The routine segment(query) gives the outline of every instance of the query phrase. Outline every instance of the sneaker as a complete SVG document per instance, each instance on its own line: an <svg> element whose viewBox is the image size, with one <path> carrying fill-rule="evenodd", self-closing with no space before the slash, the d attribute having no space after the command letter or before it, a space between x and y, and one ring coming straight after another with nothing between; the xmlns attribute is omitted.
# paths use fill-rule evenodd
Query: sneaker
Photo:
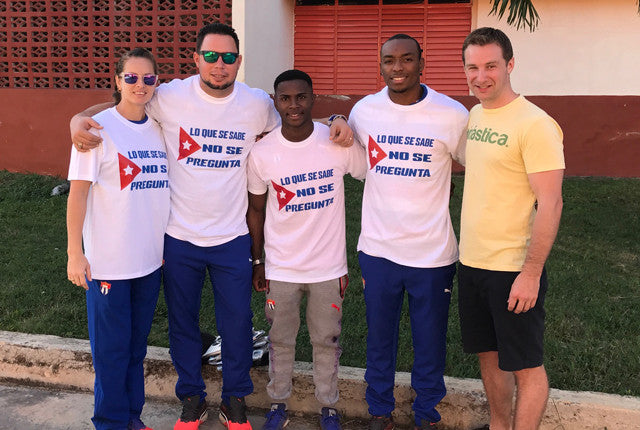
<svg viewBox="0 0 640 430"><path fill-rule="evenodd" d="M282 430L289 423L288 414L285 403L271 403L271 409L265 416L266 420L261 430Z"/></svg>
<svg viewBox="0 0 640 430"><path fill-rule="evenodd" d="M251 425L247 419L246 414L246 406L244 397L240 398L231 395L228 405L223 402L221 403L220 408L219 418L222 424L226 426L230 430L252 430Z"/></svg>
<svg viewBox="0 0 640 430"><path fill-rule="evenodd" d="M200 396L193 396L187 397L182 401L183 406L180 418L174 426L174 430L197 430L200 424L206 421L208 416L207 409L207 402L204 400L200 400Z"/></svg>
<svg viewBox="0 0 640 430"><path fill-rule="evenodd" d="M431 422L427 420L423 419L418 419L418 422L420 422L420 424L416 423L414 427L414 430L437 430L441 427L439 427L437 422Z"/></svg>
<svg viewBox="0 0 640 430"><path fill-rule="evenodd" d="M371 430L393 430L395 427L392 416L386 417L388 416L378 416L372 415L370 419L368 429Z"/></svg>
<svg viewBox="0 0 640 430"><path fill-rule="evenodd" d="M340 416L336 409L328 407L323 407L321 411L320 422L320 426L322 430L342 430L340 422Z"/></svg>
<svg viewBox="0 0 640 430"><path fill-rule="evenodd" d="M142 422L140 418L133 418L135 419L131 419L128 425L127 429L130 430L153 430L152 428L148 427Z"/></svg>

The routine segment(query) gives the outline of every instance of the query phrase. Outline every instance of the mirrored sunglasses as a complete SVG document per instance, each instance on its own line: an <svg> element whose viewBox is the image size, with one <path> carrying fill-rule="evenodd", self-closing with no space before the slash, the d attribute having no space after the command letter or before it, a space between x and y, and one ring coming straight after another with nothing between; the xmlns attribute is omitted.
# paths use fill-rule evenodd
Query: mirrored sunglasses
<svg viewBox="0 0 640 430"><path fill-rule="evenodd" d="M216 63L221 55L223 63L228 64L234 64L236 61L239 55L238 53L228 52L204 51L204 50L199 52L204 58L205 62L210 63Z"/></svg>
<svg viewBox="0 0 640 430"><path fill-rule="evenodd" d="M148 86L152 86L156 84L159 75L151 74L147 74L142 77L143 83ZM132 73L123 73L124 83L131 84L135 84L138 80L139 75Z"/></svg>

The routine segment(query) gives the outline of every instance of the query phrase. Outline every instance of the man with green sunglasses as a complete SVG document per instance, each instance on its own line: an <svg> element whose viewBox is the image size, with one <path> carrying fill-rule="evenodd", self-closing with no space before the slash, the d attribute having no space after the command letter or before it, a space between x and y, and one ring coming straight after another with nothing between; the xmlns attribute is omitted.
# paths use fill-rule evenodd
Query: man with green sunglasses
<svg viewBox="0 0 640 430"><path fill-rule="evenodd" d="M251 426L246 418L244 397L254 391L249 373L252 363L252 312L250 307L252 272L252 265L261 264L260 260L252 261L246 217L248 205L246 159L258 136L274 129L280 122L268 93L235 80L243 58L239 53L239 40L233 28L220 23L212 23L199 30L193 55L198 75L161 84L146 108L147 114L161 125L166 146L171 194L171 214L164 242L164 290L168 311L170 351L178 376L176 394L183 404L182 413L173 430L196 430L207 417L205 384L201 374L201 342L199 326L200 299L206 273L210 276L215 298L216 326L222 338L223 385L220 418L230 430L250 430ZM71 121L72 140L80 151L96 147L100 139L87 131L90 127L101 128L90 116L111 105L96 105L75 117ZM349 140L351 133L344 121L334 121L334 129L342 127L339 132L332 130L337 142Z"/></svg>
<svg viewBox="0 0 640 430"><path fill-rule="evenodd" d="M224 64L230 65L235 63L239 56L239 54L234 52L225 52L209 51L201 50L200 55L204 58L205 62L210 63L216 63L221 56Z"/></svg>

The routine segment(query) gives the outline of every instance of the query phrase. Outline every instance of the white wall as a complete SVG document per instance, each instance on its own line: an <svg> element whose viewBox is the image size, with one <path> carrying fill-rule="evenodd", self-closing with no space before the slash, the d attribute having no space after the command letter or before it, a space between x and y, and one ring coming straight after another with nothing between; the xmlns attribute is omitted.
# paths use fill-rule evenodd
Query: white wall
<svg viewBox="0 0 640 430"><path fill-rule="evenodd" d="M509 36L514 47L515 69L512 75L512 85L517 92L530 95L640 95L640 17L635 0L533 0L540 17L540 24L537 30L531 34L528 30L518 30L506 24L506 14L500 22L493 16L487 17L490 7L489 0L474 0L474 19L473 28L488 26L499 28Z"/></svg>
<svg viewBox="0 0 640 430"><path fill-rule="evenodd" d="M293 56L294 48L293 44L294 26L294 0L233 0L232 23L238 34L240 41L240 51L243 56L243 61L237 79L253 87L261 88L269 93L273 93L273 82L278 74L285 70L293 68L294 61Z"/></svg>

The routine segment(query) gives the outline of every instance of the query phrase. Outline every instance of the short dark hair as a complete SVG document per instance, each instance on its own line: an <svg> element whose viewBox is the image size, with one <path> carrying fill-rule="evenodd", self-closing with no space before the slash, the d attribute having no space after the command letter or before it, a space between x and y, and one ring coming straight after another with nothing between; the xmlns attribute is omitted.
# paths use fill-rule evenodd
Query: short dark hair
<svg viewBox="0 0 640 430"><path fill-rule="evenodd" d="M144 58L150 61L153 66L154 74L158 75L158 66L156 60L151 52L144 48L139 47L131 50L125 53L121 56L116 64L115 69L115 75L120 76L123 72L125 64L129 59L134 58ZM114 99L116 106L121 100L121 94L116 85L114 91L112 95Z"/></svg>
<svg viewBox="0 0 640 430"><path fill-rule="evenodd" d="M466 50L469 45L483 46L494 43L501 47L503 57L507 63L513 58L513 50L512 45L507 35L502 31L498 29L489 27L483 27L475 30L468 35L463 42L462 51L463 65L465 61L464 55Z"/></svg>
<svg viewBox="0 0 640 430"><path fill-rule="evenodd" d="M400 33L392 36L387 39L382 45L383 46L389 41L401 39L402 40L412 40L416 45L417 50L418 54L418 57L422 57L423 50L422 49L418 41L414 38L406 34Z"/></svg>
<svg viewBox="0 0 640 430"><path fill-rule="evenodd" d="M291 69L283 72L277 76L274 82L274 92L276 91L279 84L286 81L299 80L306 81L313 92L313 86L311 77L306 73L300 70L295 69Z"/></svg>
<svg viewBox="0 0 640 430"><path fill-rule="evenodd" d="M199 54L201 49L204 38L209 34L227 35L233 38L238 52L239 52L239 39L237 35L235 30L230 26L219 22L215 22L206 25L199 30L196 41L196 50Z"/></svg>

